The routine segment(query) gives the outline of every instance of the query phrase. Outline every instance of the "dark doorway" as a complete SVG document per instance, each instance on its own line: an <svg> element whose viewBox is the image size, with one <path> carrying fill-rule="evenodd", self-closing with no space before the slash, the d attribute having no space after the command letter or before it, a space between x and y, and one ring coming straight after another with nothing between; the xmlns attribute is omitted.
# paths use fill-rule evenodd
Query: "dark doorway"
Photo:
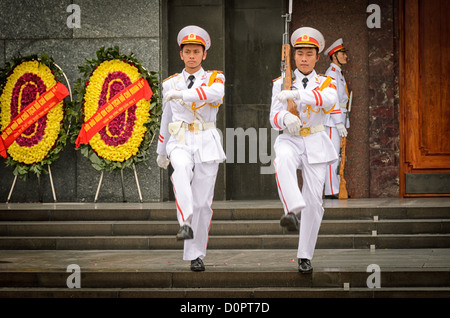
<svg viewBox="0 0 450 318"><path fill-rule="evenodd" d="M261 167L271 165L272 158L268 164L266 156L272 153L269 117L272 88L272 80L280 75L280 65L282 37L284 26L282 17L284 1L262 0L249 0L226 1L225 15L226 19L226 49L225 60L227 80L226 91L227 100L226 115L227 128L235 128L234 133L238 133L237 128L242 128L239 134L245 133L245 163L239 163L238 157L242 148L242 143L228 131L227 138L234 137L234 142L227 141L227 146L234 144L234 153L233 163L228 163L226 172L227 182L227 199L273 199L278 197L276 190L275 177L273 173L265 174ZM266 139L265 145L261 144ZM227 149L227 155L231 152Z"/></svg>

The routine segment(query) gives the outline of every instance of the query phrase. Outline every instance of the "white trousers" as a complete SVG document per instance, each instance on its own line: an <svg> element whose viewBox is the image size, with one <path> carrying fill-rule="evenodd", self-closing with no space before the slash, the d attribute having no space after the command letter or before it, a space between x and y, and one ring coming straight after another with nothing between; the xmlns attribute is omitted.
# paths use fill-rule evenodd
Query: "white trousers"
<svg viewBox="0 0 450 318"><path fill-rule="evenodd" d="M171 177L176 200L177 216L180 225L187 221L189 222L193 231L194 238L189 240L184 240L184 249L183 260L193 260L199 257L202 259L206 256L206 252L208 240L208 234L212 218L213 212L211 208L214 194L214 190L219 163L200 163L194 161L194 155L187 150L182 148L175 148L170 155L170 160L174 171Z"/></svg>
<svg viewBox="0 0 450 318"><path fill-rule="evenodd" d="M327 165L325 163L313 164L308 164L306 151L298 150L291 142L279 142L275 150L276 156L274 161L275 167L278 192L284 208L284 213L293 212L301 216L297 257L300 258L312 259L324 211L322 204L322 196ZM302 169L303 186L301 193L298 185L297 170Z"/></svg>
<svg viewBox="0 0 450 318"><path fill-rule="evenodd" d="M327 166L326 172L325 187L324 191L325 195L338 195L339 191L340 177L339 173L336 173L339 165L339 159L332 164ZM338 155L340 152L340 146L341 138L338 133L338 130L334 127L327 126L325 131L330 138Z"/></svg>

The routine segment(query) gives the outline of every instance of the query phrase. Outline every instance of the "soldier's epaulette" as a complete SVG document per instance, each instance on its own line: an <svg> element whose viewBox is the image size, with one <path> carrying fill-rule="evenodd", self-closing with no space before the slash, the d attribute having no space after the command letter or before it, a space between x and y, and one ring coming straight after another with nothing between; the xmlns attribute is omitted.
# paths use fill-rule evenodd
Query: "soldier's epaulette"
<svg viewBox="0 0 450 318"><path fill-rule="evenodd" d="M335 78L331 76L323 74L317 74L320 76L325 77L329 76L332 80L335 80Z"/></svg>
<svg viewBox="0 0 450 318"><path fill-rule="evenodd" d="M214 72L216 72L222 74L223 72L224 71L214 70L210 70L206 71L211 73Z"/></svg>
<svg viewBox="0 0 450 318"><path fill-rule="evenodd" d="M164 83L165 81L170 79L178 75L180 73L176 73L172 75L163 80Z"/></svg>
<svg viewBox="0 0 450 318"><path fill-rule="evenodd" d="M273 79L273 83L274 82L281 78L281 75L280 77Z"/></svg>

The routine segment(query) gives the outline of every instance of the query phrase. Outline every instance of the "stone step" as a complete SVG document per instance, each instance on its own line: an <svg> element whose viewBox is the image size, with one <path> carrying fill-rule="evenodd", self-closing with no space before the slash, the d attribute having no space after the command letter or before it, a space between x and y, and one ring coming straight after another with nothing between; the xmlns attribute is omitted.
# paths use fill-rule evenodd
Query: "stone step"
<svg viewBox="0 0 450 318"><path fill-rule="evenodd" d="M259 299L259 302L268 304L270 312L274 309L272 304L280 302L274 299L284 298L288 299L293 298L414 298L450 298L450 287L397 287L365 288L354 288L344 289L343 287L309 288L276 287L238 288L126 288L55 288L5 287L0 289L0 298L117 298L157 298L159 303L161 299L170 300L172 306L174 305L173 298L180 299L176 310L180 311L182 305L187 303L181 299L189 298L193 304L216 303L215 308L220 308L227 313L238 310L235 304L238 299ZM211 301L202 301L197 298L215 298ZM222 301L216 299L226 298L227 305ZM224 307L216 307L221 305Z"/></svg>
<svg viewBox="0 0 450 318"><path fill-rule="evenodd" d="M26 204L0 205L0 249L48 249L53 250L70 249L182 249L182 243L174 241L174 236L179 229L173 202L150 204ZM373 245L377 248L443 248L450 247L449 239L450 231L450 207L445 203L440 207L437 201L432 201L433 205L410 206L406 204L377 205L376 201L371 200L358 204L359 200L325 204L326 213L320 230L317 248L369 248ZM246 202L216 202L210 234L209 248L225 249L246 248L264 249L269 248L292 248L297 245L298 235L286 231L278 225L280 217L283 213L279 202L270 201Z"/></svg>
<svg viewBox="0 0 450 318"><path fill-rule="evenodd" d="M122 204L98 204L76 203L66 204L62 203L48 204L0 204L0 221L127 221L153 221L171 221L176 220L176 210L175 203L169 202L164 203ZM330 204L324 204L325 209L324 220L354 219L359 220L373 220L375 216L380 220L387 219L450 219L450 208L447 203L442 206L438 204L429 206L425 205L421 206L395 205L380 206L372 204L365 202L358 205L356 199L347 204L339 202L334 206ZM267 201L247 202L226 201L213 204L214 220L279 220L283 212L281 205L278 201Z"/></svg>
<svg viewBox="0 0 450 318"><path fill-rule="evenodd" d="M39 221L11 222L0 222L0 236L110 236L147 235L172 235L178 231L179 226L177 221ZM401 219L399 220L380 220L376 222L369 220L324 220L321 225L320 234L372 234L375 230L377 234L429 234L433 233L450 234L450 219L415 219L409 220ZM279 220L249 220L231 221L213 220L210 231L210 235L255 235L290 234L279 225Z"/></svg>
<svg viewBox="0 0 450 318"><path fill-rule="evenodd" d="M149 236L129 235L127 236L28 236L0 237L0 250L26 250L30 249L51 250L86 250L99 249L103 250L146 249L154 250L175 249L183 249L183 243L175 240L175 235L159 235ZM372 246L378 249L383 248L399 249L408 248L450 248L450 234L383 234L374 236L362 234L343 234L341 235L319 235L316 248L359 249L368 249ZM207 249L288 249L295 248L298 244L298 235L292 234L282 235L210 235Z"/></svg>
<svg viewBox="0 0 450 318"><path fill-rule="evenodd" d="M314 271L310 274L302 274L297 271L296 248L290 250L220 250L210 249L205 262L206 272L191 272L187 261L182 261L182 251L167 250L141 251L131 250L119 251L97 250L31 250L0 251L0 298L58 298L125 298L192 299L209 298L212 302L216 298L227 298L229 302L239 301L233 299L258 298L273 304L271 298L284 298L288 299L300 297L315 298L331 297L344 298L375 298L398 297L409 298L450 297L450 277L448 269L450 249L408 249L392 250L386 249L373 251L358 249L317 249L313 261ZM67 269L69 264L79 264L80 288L68 288L67 281L72 282L72 271ZM378 267L378 281L380 288L369 288L368 281L373 282L373 265ZM171 306L177 305L172 301Z"/></svg>
<svg viewBox="0 0 450 318"><path fill-rule="evenodd" d="M251 271L247 270L243 271L212 270L194 273L188 270L182 271L168 271L162 269L158 271L113 271L109 270L89 271L81 271L80 284L82 288L154 288L165 289L188 288L344 288L346 284L351 288L368 288L367 281L370 274L365 271L352 270L348 268L344 271L314 270L312 274L301 274L294 268L289 271L258 270ZM450 276L447 268L414 269L402 268L389 269L383 268L380 274L381 288L393 288L397 287L408 288L417 287L450 288ZM67 280L70 274L66 270L28 271L16 271L0 272L0 287L17 288L67 288Z"/></svg>
<svg viewBox="0 0 450 318"><path fill-rule="evenodd" d="M278 298L304 297L375 298L396 297L417 298L450 296L450 277L448 267L450 263L450 203L437 200L398 200L334 200L325 202L325 212L313 259L314 273L307 275L298 274L296 254L298 243L298 233L287 232L278 225L283 211L279 201L220 202L213 204L214 214L210 234L205 272L194 273L189 270L189 262L182 260L183 242L176 241L175 235L179 227L174 203L124 204L22 204L0 205L0 298L38 297L179 298ZM66 280L70 274L66 269L69 264L81 264L81 289L68 289ZM381 288L367 288L368 264L378 264L381 269Z"/></svg>

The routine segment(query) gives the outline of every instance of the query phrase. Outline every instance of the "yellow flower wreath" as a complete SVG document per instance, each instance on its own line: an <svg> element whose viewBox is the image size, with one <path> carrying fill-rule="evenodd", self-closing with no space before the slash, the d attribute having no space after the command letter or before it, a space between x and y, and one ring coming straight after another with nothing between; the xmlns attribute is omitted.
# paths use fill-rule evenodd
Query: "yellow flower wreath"
<svg viewBox="0 0 450 318"><path fill-rule="evenodd" d="M122 121L122 126L131 120L132 124L131 134L126 141L119 144L112 144L111 140L118 137L118 133L111 128L112 122L105 127L106 136L99 133L95 134L91 139L89 143L98 156L111 161L117 161L122 162L137 154L138 150L147 130L145 124L148 120L150 116L150 101L143 99L136 104L135 113L135 118L131 116L130 110L125 111L123 117L116 120ZM140 72L136 67L128 63L118 59L103 61L91 75L89 82L86 86L86 92L84 96L84 115L86 120L95 114L98 109L101 102L101 96L105 97L103 102L111 98L111 90L112 85L116 84L126 87L125 79L133 83L140 78ZM110 80L106 80L110 74L122 74Z"/></svg>
<svg viewBox="0 0 450 318"><path fill-rule="evenodd" d="M11 120L13 108L16 107L15 112L19 112L27 106L22 104L24 96L25 86L44 89L44 91L49 89L56 84L56 80L49 67L34 60L30 61L25 61L15 67L12 73L7 80L0 98L1 115L0 122L0 127L7 127ZM20 135L23 139L32 140L31 144L28 145L17 140L8 148L8 154L16 161L30 165L42 161L57 141L60 130L61 123L64 117L63 101L61 101L44 116L45 127L43 131L40 131L38 123L36 123L29 128L29 133ZM13 106L13 97L16 102ZM35 97L36 99L39 95L39 91Z"/></svg>

